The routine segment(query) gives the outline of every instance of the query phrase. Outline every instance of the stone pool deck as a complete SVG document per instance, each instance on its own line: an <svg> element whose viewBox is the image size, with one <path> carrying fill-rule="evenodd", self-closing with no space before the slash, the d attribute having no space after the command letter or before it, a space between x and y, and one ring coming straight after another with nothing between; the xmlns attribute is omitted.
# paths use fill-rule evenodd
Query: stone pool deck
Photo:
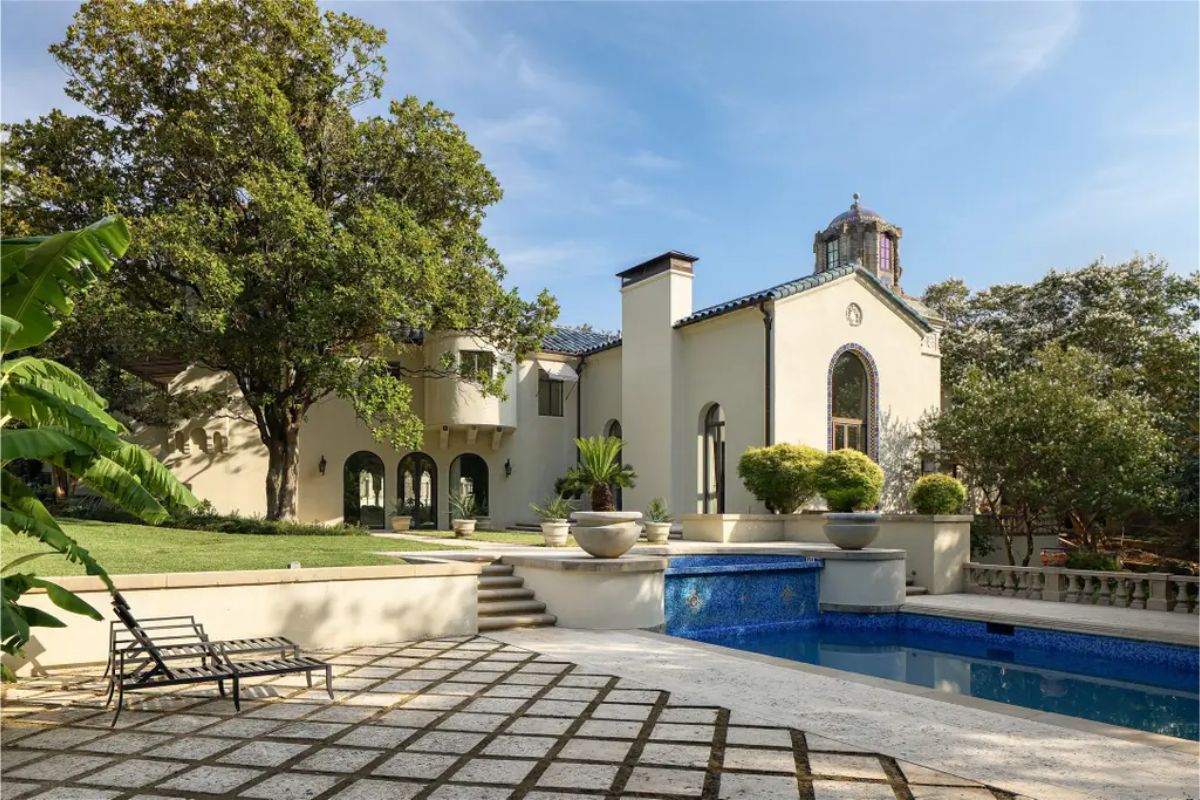
<svg viewBox="0 0 1200 800"><path fill-rule="evenodd" d="M248 687L240 714L212 688L188 687L146 695L124 711L116 728L109 728L113 712L103 710L100 668L28 680L7 690L3 709L2 798L94 799L217 798L380 800L456 800L604 798L791 800L1015 800L1016 794L812 731L795 701L755 710L738 694L700 699L675 667L620 656L630 646L668 659L671 655L642 637L558 631L559 637L465 637L324 653L336 665L335 700L330 702L323 687L306 688L302 677L261 680ZM627 660L644 679L598 665ZM724 664L716 664L710 680L720 677ZM776 699L792 699L786 686Z"/></svg>
<svg viewBox="0 0 1200 800"><path fill-rule="evenodd" d="M584 669L651 684L670 692L672 701L695 705L718 704L732 713L804 730L807 735L840 742L841 748L863 748L886 753L901 761L931 765L955 775L1042 800L1101 798L1108 800L1179 800L1197 797L1198 744L970 698L954 697L929 689L638 631L595 632L549 628L495 633L496 638L557 658L568 658ZM914 797L970 797L946 789L944 793Z"/></svg>
<svg viewBox="0 0 1200 800"><path fill-rule="evenodd" d="M950 594L946 595L910 597L900 610L906 612L970 619L1126 638L1165 642L1200 647L1200 619L1196 615L1025 599L979 594Z"/></svg>

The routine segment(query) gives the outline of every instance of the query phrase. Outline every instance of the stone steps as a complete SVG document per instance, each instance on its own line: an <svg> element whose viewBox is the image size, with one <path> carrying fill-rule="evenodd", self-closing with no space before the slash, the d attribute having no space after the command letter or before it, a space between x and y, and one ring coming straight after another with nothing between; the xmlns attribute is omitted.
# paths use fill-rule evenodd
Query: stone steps
<svg viewBox="0 0 1200 800"><path fill-rule="evenodd" d="M914 596L925 595L929 592L926 587L914 585L908 585L905 592L907 596Z"/></svg>
<svg viewBox="0 0 1200 800"><path fill-rule="evenodd" d="M478 627L481 632L517 628L551 626L555 624L556 616L549 614L542 613L521 615L480 617Z"/></svg>
<svg viewBox="0 0 1200 800"><path fill-rule="evenodd" d="M556 616L546 613L546 605L536 599L534 591L524 586L524 579L514 575L512 566L494 563L485 566L478 580L477 599L477 618L479 631L492 631L512 628L550 626L556 624Z"/></svg>
<svg viewBox="0 0 1200 800"><path fill-rule="evenodd" d="M532 599L480 603L478 609L479 617L492 616L504 616L530 614L543 614L546 609L545 603Z"/></svg>

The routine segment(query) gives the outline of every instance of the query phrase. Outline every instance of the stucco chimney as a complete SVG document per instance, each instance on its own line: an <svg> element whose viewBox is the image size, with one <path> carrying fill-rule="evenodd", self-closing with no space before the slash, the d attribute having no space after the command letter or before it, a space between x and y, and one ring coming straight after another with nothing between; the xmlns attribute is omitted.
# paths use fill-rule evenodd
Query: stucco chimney
<svg viewBox="0 0 1200 800"><path fill-rule="evenodd" d="M622 430L626 445L622 458L638 472L637 486L623 492L623 505L630 510L644 509L653 497L662 497L673 501L674 452L671 444L674 401L679 374L678 332L671 326L692 312L693 256L676 251L669 251L618 273L622 283Z"/></svg>

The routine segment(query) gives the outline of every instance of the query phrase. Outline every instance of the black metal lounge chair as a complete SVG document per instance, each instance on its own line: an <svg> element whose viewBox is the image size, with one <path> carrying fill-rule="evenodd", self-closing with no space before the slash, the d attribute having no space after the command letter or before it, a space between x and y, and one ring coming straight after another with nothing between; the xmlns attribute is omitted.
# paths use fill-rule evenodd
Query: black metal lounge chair
<svg viewBox="0 0 1200 800"><path fill-rule="evenodd" d="M154 631L153 638L161 653L175 657L206 658L205 644L210 640L202 624L196 621L193 614L140 619L138 623L144 632ZM232 656L262 653L278 653L282 656L300 657L299 645L284 637L258 637L250 639L222 640L225 651ZM119 650L135 643L135 639L121 619L110 621L109 652L104 677L108 677L114 668ZM121 593L114 593L114 605L120 605L132 614L132 609Z"/></svg>
<svg viewBox="0 0 1200 800"><path fill-rule="evenodd" d="M197 634L190 623L157 625L156 630L193 630L193 637L184 642L185 634L166 635L167 644L160 645L134 617L123 598L115 599L113 605L116 615L129 632L132 641L116 652L111 673L107 703L112 701L113 693L117 692L117 707L112 726L116 724L122 710L124 693L153 687L216 682L222 697L226 696L225 681L231 681L235 708L240 711L240 679L303 672L308 685L312 687L312 671L324 670L327 693L333 699L332 666L316 659L298 654L255 660L235 660L230 657L234 652L226 648L226 642L208 640L203 634ZM200 661L199 665L169 664L180 660Z"/></svg>

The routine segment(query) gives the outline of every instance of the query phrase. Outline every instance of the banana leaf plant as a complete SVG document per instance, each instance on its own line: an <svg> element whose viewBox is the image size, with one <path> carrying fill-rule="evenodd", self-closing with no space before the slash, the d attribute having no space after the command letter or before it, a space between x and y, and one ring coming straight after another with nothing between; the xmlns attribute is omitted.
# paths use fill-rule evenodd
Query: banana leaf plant
<svg viewBox="0 0 1200 800"><path fill-rule="evenodd" d="M126 427L106 411L107 403L75 372L52 360L21 353L50 338L73 308L73 297L85 291L125 252L130 240L128 229L120 217L107 217L88 227L47 237L3 240L0 250L0 529L39 540L47 549L14 560L0 567L0 651L19 659L34 627L66 627L56 616L18 602L32 588L44 589L50 601L63 610L101 620L100 613L70 590L17 569L35 558L56 554L79 565L113 591L111 578L78 542L65 533L35 494L8 466L16 459L34 459L61 469L100 496L149 523L162 523L172 514L195 507L197 499L149 452L125 441ZM8 663L1 668L5 680L14 679Z"/></svg>

